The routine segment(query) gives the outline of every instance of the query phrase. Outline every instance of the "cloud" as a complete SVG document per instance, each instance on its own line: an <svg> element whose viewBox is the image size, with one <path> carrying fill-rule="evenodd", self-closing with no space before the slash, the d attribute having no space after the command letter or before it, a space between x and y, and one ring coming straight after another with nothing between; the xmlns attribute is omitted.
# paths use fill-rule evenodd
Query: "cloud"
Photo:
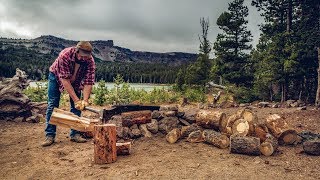
<svg viewBox="0 0 320 180"><path fill-rule="evenodd" d="M199 21L201 17L209 17L210 21L210 27L209 38L213 43L219 30L215 24L216 20L221 13L227 9L229 0L153 0L93 0L89 1L81 0L71 0L67 1L59 0L32 0L28 1L22 0L0 0L0 14L2 18L0 20L0 34L5 37L32 38L48 34L75 40L85 39L90 40L106 40L110 39L114 40L115 45L121 46L135 50L165 52L171 51L198 52L199 44L198 35L201 31L201 27ZM257 26L262 20L250 6L249 27L255 37L256 44L259 34L259 29Z"/></svg>

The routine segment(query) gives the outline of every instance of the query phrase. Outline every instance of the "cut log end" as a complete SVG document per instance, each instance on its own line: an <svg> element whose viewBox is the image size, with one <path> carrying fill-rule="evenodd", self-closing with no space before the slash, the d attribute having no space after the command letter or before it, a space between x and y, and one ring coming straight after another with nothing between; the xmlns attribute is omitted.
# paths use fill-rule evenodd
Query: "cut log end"
<svg viewBox="0 0 320 180"><path fill-rule="evenodd" d="M248 134L249 130L249 124L246 120L242 119L238 119L240 120L235 121L232 127L232 134L236 135L245 136Z"/></svg>
<svg viewBox="0 0 320 180"><path fill-rule="evenodd" d="M117 155L130 155L131 153L131 142L126 142L124 143L116 143L117 153Z"/></svg>
<svg viewBox="0 0 320 180"><path fill-rule="evenodd" d="M270 156L274 153L275 149L274 149L272 144L269 142L264 142L260 145L260 149L259 147L261 154L263 154L265 156Z"/></svg>
<svg viewBox="0 0 320 180"><path fill-rule="evenodd" d="M287 130L283 132L282 132L278 139L279 140L279 144L284 145L284 144L286 145L290 145L294 143L297 139L297 132L295 130L289 129L291 130Z"/></svg>

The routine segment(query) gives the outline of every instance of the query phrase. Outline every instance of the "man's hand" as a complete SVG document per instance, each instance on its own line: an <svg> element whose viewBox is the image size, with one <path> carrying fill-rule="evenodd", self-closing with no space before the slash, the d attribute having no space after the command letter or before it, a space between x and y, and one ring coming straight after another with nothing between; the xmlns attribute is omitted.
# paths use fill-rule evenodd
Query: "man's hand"
<svg viewBox="0 0 320 180"><path fill-rule="evenodd" d="M88 102L83 100L78 100L80 101L75 102L75 108L81 111L83 111L85 107L89 105L89 103Z"/></svg>

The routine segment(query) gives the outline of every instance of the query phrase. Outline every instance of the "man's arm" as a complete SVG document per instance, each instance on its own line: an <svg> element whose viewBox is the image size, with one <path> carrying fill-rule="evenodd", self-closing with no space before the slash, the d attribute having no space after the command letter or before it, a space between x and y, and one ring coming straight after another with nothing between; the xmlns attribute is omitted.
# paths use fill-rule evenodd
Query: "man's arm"
<svg viewBox="0 0 320 180"><path fill-rule="evenodd" d="M92 85L84 85L83 94L83 100L87 102L88 102L88 100L90 96L92 89Z"/></svg>
<svg viewBox="0 0 320 180"><path fill-rule="evenodd" d="M76 102L80 100L78 96L76 94L74 90L74 89L71 84L70 79L65 79L61 78L62 86L63 84L64 88L68 93L74 102Z"/></svg>

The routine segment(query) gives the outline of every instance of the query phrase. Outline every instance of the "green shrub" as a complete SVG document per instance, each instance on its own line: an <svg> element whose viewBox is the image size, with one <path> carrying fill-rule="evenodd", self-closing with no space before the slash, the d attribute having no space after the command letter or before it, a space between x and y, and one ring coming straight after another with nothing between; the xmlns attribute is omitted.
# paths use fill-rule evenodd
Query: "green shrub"
<svg viewBox="0 0 320 180"><path fill-rule="evenodd" d="M236 87L238 88L234 88L234 91L233 89L235 100L239 103L247 103L252 102L257 99L257 98L253 90L249 88L243 87Z"/></svg>
<svg viewBox="0 0 320 180"><path fill-rule="evenodd" d="M47 84L43 85L41 85L41 84L37 82L36 85L36 87L29 87L24 90L24 94L29 97L29 99L33 102L40 102L47 101L47 91L48 89Z"/></svg>
<svg viewBox="0 0 320 180"><path fill-rule="evenodd" d="M102 80L101 79L98 83L98 86L95 88L93 88L93 92L94 96L93 98L94 104L99 105L103 105L105 104L107 100L106 95L108 94L108 90L106 86L106 82Z"/></svg>

